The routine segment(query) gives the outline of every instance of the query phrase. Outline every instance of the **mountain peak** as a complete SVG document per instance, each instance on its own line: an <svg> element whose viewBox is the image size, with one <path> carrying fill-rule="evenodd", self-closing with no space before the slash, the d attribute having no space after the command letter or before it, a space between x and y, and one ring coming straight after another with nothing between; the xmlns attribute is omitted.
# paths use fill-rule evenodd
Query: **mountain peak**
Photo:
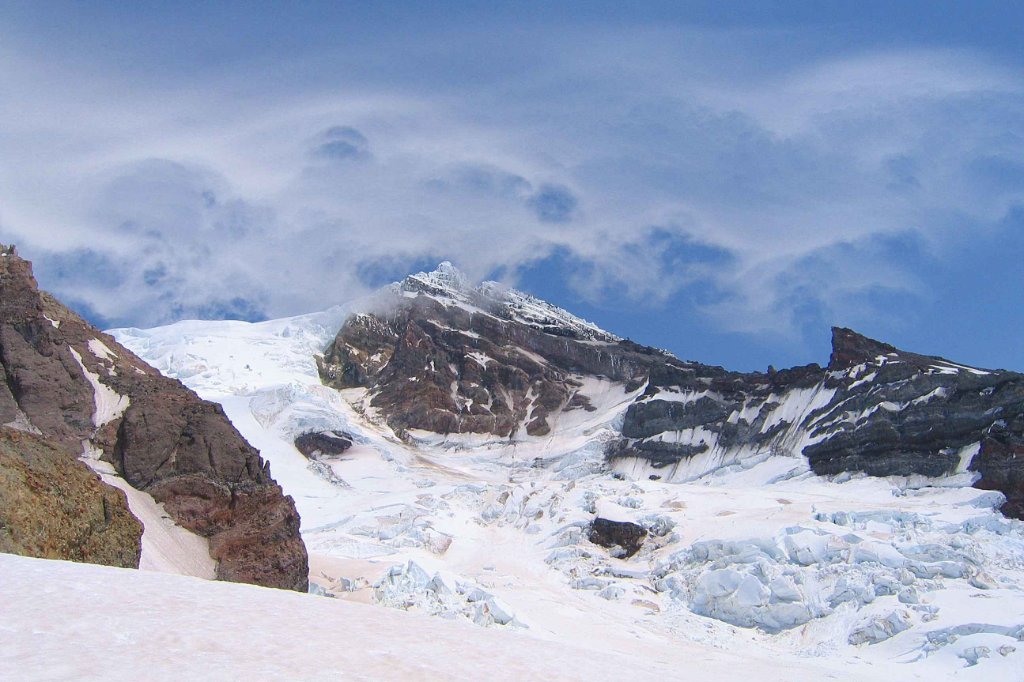
<svg viewBox="0 0 1024 682"><path fill-rule="evenodd" d="M838 327L832 327L832 351L828 367L831 370L845 369L861 363L871 362L880 355L898 352L896 348L892 345L869 338L848 328Z"/></svg>
<svg viewBox="0 0 1024 682"><path fill-rule="evenodd" d="M433 271L427 272L421 272L410 275L396 285L402 291L414 293L424 293L430 295L439 295L464 300L473 292L474 287L469 277L449 261L441 261Z"/></svg>
<svg viewBox="0 0 1024 682"><path fill-rule="evenodd" d="M415 273L392 285L391 290L405 296L426 295L440 300L468 304L506 320L517 322L555 335L611 342L618 342L620 338L583 319L578 317L559 307L528 294L494 281L487 281L477 284L449 261L442 261L433 271Z"/></svg>

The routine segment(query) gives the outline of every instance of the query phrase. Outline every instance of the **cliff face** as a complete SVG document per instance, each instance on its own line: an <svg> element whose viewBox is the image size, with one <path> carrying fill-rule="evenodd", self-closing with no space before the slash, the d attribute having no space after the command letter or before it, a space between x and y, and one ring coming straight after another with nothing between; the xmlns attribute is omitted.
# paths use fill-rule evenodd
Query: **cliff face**
<svg viewBox="0 0 1024 682"><path fill-rule="evenodd" d="M764 373L740 373L675 358L670 354L620 339L539 300L489 284L473 287L448 265L435 272L415 275L392 287L382 312L355 315L346 322L326 351L320 366L322 381L337 388L365 387L371 404L399 434L410 428L439 433L486 433L509 439L550 434L558 412L593 409L584 384L589 377L603 377L638 395L623 415L619 438L607 445L611 465L638 472L646 465L671 480L686 480L723 467L742 466L774 456L805 456L813 472L824 476L856 471L878 476L973 474L977 486L1001 491L1008 497L1004 513L1024 515L1024 375L1006 371L983 370L900 350L843 328L833 329L833 350L828 366L811 365Z"/></svg>
<svg viewBox="0 0 1024 682"><path fill-rule="evenodd" d="M12 254L0 256L0 424L40 433L71 458L82 457L84 448L98 451L130 485L153 496L179 525L209 539L211 556L218 561L217 578L305 591L307 583L307 553L299 535L299 518L291 498L283 495L257 451L240 436L217 405L203 400L174 380L163 377L107 335L101 333L37 287L28 262Z"/></svg>
<svg viewBox="0 0 1024 682"><path fill-rule="evenodd" d="M514 291L500 291L493 286L471 287L451 268L413 276L394 287L384 313L351 316L326 351L319 367L323 382L336 388L369 388L372 406L380 410L390 426L399 433L413 428L438 433L483 433L511 439L521 432L535 437L551 433L551 417L561 412L593 409L579 379L584 376L602 376L636 387L656 367L683 365L669 356L608 334L560 309Z"/></svg>
<svg viewBox="0 0 1024 682"><path fill-rule="evenodd" d="M813 472L823 476L858 471L877 476L943 476L976 471L975 486L1003 491L1008 500L1003 513L1019 517L1024 509L1024 458L1020 458L1024 436L1024 376L1013 372L978 369L897 349L842 328L833 329L833 351L828 367L811 366L767 374L735 375L727 389L713 381L702 387L690 384L663 386L629 408L615 456L637 456L669 466L697 456L729 460L742 450L753 455L796 453L805 456Z"/></svg>

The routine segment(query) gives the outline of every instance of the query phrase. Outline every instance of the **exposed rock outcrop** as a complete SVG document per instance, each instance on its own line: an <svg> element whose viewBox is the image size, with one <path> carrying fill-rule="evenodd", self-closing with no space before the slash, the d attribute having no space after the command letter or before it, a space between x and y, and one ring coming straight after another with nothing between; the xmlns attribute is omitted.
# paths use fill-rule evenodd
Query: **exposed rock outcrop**
<svg viewBox="0 0 1024 682"><path fill-rule="evenodd" d="M352 437L346 433L329 432L314 432L302 434L294 439L295 446L303 455L310 459L315 459L335 457L342 454L353 446Z"/></svg>
<svg viewBox="0 0 1024 682"><path fill-rule="evenodd" d="M1002 491L1008 498L1005 514L1021 516L1023 460L1019 457L1024 441L1024 376L1013 372L970 368L939 358L902 351L845 329L833 329L833 352L827 368L813 366L769 374L734 375L723 390L723 381L711 380L702 391L691 385L665 387L630 407L613 456L640 456L659 466L673 464L700 454L727 460L741 449L766 454L793 452L806 456L813 471L823 476L856 471L878 476L943 476L970 470L980 475L975 485Z"/></svg>
<svg viewBox="0 0 1024 682"><path fill-rule="evenodd" d="M282 493L259 454L238 434L218 405L204 401L176 381L162 376L108 336L96 330L45 292L38 291L30 263L12 254L0 256L0 424L41 433L73 459L83 454L83 442L94 444L129 484L154 496L178 524L209 539L218 578L305 591L307 583L307 554L299 534L299 518L292 500Z"/></svg>
<svg viewBox="0 0 1024 682"><path fill-rule="evenodd" d="M369 388L372 406L379 409L396 433L416 429L439 433L478 433L510 438L521 432L537 437L550 433L553 417L562 412L593 409L581 390L580 375L602 376L636 386L652 371L672 371L661 366L679 362L670 356L616 337L560 309L516 291L503 289L492 282L473 288L452 268L445 263L438 272L414 275L393 287L383 305L384 312L354 315L346 321L319 364L323 381L334 388Z"/></svg>
<svg viewBox="0 0 1024 682"><path fill-rule="evenodd" d="M89 468L40 436L0 426L0 552L43 558L86 562L128 568L138 568L141 552L142 525L129 511L124 493L103 483Z"/></svg>
<svg viewBox="0 0 1024 682"><path fill-rule="evenodd" d="M1024 376L1014 372L979 369L904 351L840 327L833 330L833 349L828 366L812 365L762 373L740 373L679 359L667 353L620 339L538 299L488 283L473 287L448 264L436 272L416 274L393 286L378 311L349 317L319 363L323 381L337 388L366 387L369 403L399 435L415 429L441 434L482 433L510 439L551 434L561 413L593 408L584 383L596 376L621 383L626 391L643 389L622 417L621 437L608 444L607 453L613 465L637 461L673 481L688 480L722 467L743 467L772 456L805 456L813 472L824 476L856 471L879 476L943 476L973 472L979 487L1001 490L1008 498L1004 512L1018 517L1024 513Z"/></svg>
<svg viewBox="0 0 1024 682"><path fill-rule="evenodd" d="M616 521L597 516L591 524L588 537L592 543L615 550L617 548L623 558L631 557L639 551L648 532L640 525L625 521Z"/></svg>

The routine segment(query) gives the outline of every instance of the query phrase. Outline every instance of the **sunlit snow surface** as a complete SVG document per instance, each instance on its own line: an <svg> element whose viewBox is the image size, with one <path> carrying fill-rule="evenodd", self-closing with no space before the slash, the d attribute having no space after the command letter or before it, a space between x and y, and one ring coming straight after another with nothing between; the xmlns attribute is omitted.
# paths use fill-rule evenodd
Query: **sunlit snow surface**
<svg viewBox="0 0 1024 682"><path fill-rule="evenodd" d="M320 385L313 359L338 329L345 313L336 311L256 324L237 322L185 322L152 330L115 330L118 340L166 374L222 405L237 428L271 463L272 473L299 506L315 589L345 599L408 609L510 633L630 655L638 667L632 677L655 675L650 660L666 663L681 676L694 671L695 660L740 666L727 677L749 676L748 658L762 679L774 664L790 670L779 678L1020 679L1024 656L1024 525L993 512L1001 496L967 487L967 475L943 481L846 477L832 481L811 476L801 456L754 457L680 485L652 479L660 471L630 463L630 480L619 480L603 467L603 447L632 397L619 385L588 378L585 389L598 411L566 413L552 429L557 436L497 442L484 436L443 437L414 432L415 445L400 442L364 407L358 390L339 393ZM605 517L638 521L652 532L642 550L626 561L587 541L586 525L598 510ZM357 444L338 459L311 465L291 444L296 435L313 430L348 431ZM779 408L779 419L808 410L796 399ZM354 630L351 624L334 632L339 647ZM328 627L319 614L306 621L315 632ZM342 608L336 601L314 599L317 609Z"/></svg>

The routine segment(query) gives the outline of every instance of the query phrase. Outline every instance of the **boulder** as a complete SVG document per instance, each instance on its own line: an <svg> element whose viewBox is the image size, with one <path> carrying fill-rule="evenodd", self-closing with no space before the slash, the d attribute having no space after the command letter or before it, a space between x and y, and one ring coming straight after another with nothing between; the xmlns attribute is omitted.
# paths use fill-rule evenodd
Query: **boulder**
<svg viewBox="0 0 1024 682"><path fill-rule="evenodd" d="M352 437L346 433L337 433L329 431L304 433L294 439L295 446L303 455L310 459L318 459L322 457L331 457L340 455L353 446Z"/></svg>
<svg viewBox="0 0 1024 682"><path fill-rule="evenodd" d="M637 553L647 535L647 531L638 524L626 521L616 521L600 517L596 517L591 524L588 539L593 543L613 550L618 548L623 558L627 558Z"/></svg>

